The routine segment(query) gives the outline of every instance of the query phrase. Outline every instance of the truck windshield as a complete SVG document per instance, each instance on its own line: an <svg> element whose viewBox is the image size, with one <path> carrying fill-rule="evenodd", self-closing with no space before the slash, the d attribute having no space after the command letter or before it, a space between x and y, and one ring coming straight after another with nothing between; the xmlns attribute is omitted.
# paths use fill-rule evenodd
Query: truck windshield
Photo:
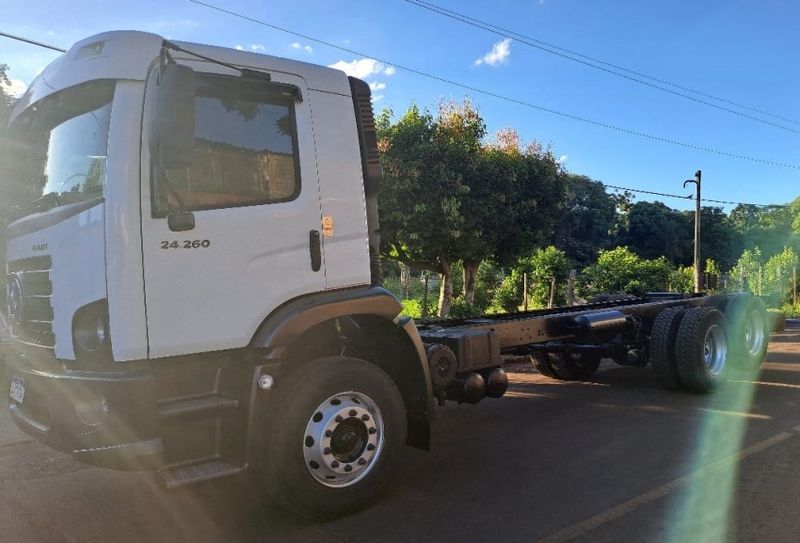
<svg viewBox="0 0 800 543"><path fill-rule="evenodd" d="M18 149L18 159L7 180L15 218L54 207L103 197L108 134L115 83L109 80L100 80L87 83L61 91L34 104L16 119L9 130L13 143Z"/></svg>

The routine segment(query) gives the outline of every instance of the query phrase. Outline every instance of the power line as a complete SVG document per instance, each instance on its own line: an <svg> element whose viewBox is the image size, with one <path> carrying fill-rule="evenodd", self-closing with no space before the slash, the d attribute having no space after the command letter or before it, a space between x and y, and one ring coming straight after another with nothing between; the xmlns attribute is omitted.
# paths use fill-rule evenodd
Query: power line
<svg viewBox="0 0 800 543"><path fill-rule="evenodd" d="M476 87L417 69L392 62L349 48L341 46L258 19L199 0L187 0L195 4L248 21L353 55L370 58L382 63L410 73L431 79L473 92L547 113L569 119L631 135L659 142L736 159L774 166L800 170L800 165L757 158L746 155L728 152L700 145L692 144L669 138L654 135L590 119L576 115L559 111Z"/></svg>
<svg viewBox="0 0 800 543"><path fill-rule="evenodd" d="M64 49L41 42L37 41L27 38L15 35L0 31L0 36L12 39L30 44L49 49L62 53L66 52Z"/></svg>
<svg viewBox="0 0 800 543"><path fill-rule="evenodd" d="M474 27L479 28L503 37L510 38L529 46L613 75L720 110L794 133L800 134L800 130L795 129L698 98L685 93L690 93L746 110L777 119L800 125L799 121L719 97L633 70L593 57L586 55L486 22L424 0L403 0L413 5ZM685 92L679 92L663 86L665 85Z"/></svg>
<svg viewBox="0 0 800 543"><path fill-rule="evenodd" d="M610 188L618 190L623 190L629 192L640 193L665 197L695 201L695 197L691 195L679 195L646 190L607 184L603 183L604 186ZM707 202L730 205L743 205L770 208L780 208L787 207L786 205L772 204L761 204L732 201L728 201L706 198L701 198L701 202Z"/></svg>

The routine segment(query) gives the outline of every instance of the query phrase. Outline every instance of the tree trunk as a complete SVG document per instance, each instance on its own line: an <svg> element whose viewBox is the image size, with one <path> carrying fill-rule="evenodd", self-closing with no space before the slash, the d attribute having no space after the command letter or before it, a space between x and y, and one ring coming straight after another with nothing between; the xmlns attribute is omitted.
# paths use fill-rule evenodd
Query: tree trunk
<svg viewBox="0 0 800 543"><path fill-rule="evenodd" d="M439 317L443 318L448 316L452 306L453 298L453 282L451 266L450 262L442 258L441 263L442 274L441 272L439 303L438 307Z"/></svg>
<svg viewBox="0 0 800 543"><path fill-rule="evenodd" d="M407 299L411 298L411 267L401 261L399 264L400 268L400 275L401 295L402 299Z"/></svg>
<svg viewBox="0 0 800 543"><path fill-rule="evenodd" d="M464 299L467 304L473 305L475 300L475 292L477 284L477 277L479 262L469 261L464 261L463 268L463 291Z"/></svg>

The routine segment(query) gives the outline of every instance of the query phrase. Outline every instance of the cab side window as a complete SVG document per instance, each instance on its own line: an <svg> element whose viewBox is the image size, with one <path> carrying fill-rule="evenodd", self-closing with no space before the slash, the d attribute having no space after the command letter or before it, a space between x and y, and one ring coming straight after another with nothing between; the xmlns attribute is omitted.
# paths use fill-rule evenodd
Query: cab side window
<svg viewBox="0 0 800 543"><path fill-rule="evenodd" d="M156 209L163 213L176 209L188 211L285 202L293 199L299 194L300 182L296 127L294 108L296 100L263 81L248 81L238 77L196 75L195 116L195 136L193 162L189 168L171 169L158 172L154 192Z"/></svg>

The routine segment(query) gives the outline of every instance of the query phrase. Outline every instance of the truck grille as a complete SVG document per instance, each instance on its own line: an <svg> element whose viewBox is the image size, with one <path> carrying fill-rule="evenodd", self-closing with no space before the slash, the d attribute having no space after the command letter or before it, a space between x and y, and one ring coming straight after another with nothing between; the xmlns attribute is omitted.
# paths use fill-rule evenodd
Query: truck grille
<svg viewBox="0 0 800 543"><path fill-rule="evenodd" d="M52 324L53 320L53 311L51 303L52 287L50 272L52 265L50 256L39 256L11 261L8 265L8 311L12 326L13 333L18 340L40 346L52 348L55 341Z"/></svg>

